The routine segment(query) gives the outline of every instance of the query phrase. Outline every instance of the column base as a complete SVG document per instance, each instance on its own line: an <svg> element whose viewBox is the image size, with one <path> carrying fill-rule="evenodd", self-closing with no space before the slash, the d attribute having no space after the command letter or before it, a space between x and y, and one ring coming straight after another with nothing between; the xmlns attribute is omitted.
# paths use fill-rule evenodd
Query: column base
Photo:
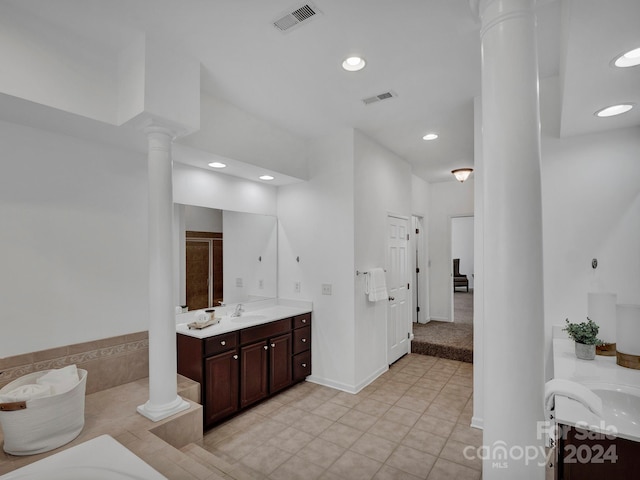
<svg viewBox="0 0 640 480"><path fill-rule="evenodd" d="M176 399L168 404L162 405L153 405L150 400L143 405L137 406L137 412L147 418L155 422L159 421L189 408L190 407L189 403L183 400L180 396L176 396Z"/></svg>

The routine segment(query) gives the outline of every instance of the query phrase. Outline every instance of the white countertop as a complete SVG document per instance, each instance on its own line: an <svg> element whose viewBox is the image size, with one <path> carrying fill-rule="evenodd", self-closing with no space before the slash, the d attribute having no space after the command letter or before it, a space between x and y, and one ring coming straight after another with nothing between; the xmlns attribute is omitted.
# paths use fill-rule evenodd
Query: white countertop
<svg viewBox="0 0 640 480"><path fill-rule="evenodd" d="M231 317L230 314L235 310L235 305L216 308L216 316L221 318L220 322L202 329L189 329L187 325L193 321L202 310L198 310L176 315L176 332L201 339L279 320L311 312L312 308L311 302L298 301L282 299L243 303L244 311L240 317Z"/></svg>
<svg viewBox="0 0 640 480"><path fill-rule="evenodd" d="M640 391L640 370L631 369L617 365L615 356L598 356L593 360L581 360L576 357L573 340L562 338L553 338L554 378L568 379L584 385L592 389L597 385L606 384L610 386L618 386L624 390ZM574 426L578 425L584 427L586 422L590 430L606 433L612 433L613 429L617 431L616 436L640 442L640 418L627 418L623 421L615 416L620 413L616 405L607 404L607 399L603 399L603 418L598 417L577 401L561 396L556 396L555 403L555 418L558 423Z"/></svg>

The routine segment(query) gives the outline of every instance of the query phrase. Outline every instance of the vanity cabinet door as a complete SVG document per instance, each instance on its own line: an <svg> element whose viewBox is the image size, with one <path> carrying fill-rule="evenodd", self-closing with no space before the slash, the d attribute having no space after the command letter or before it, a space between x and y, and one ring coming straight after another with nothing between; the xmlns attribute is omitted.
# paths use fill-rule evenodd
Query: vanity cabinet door
<svg viewBox="0 0 640 480"><path fill-rule="evenodd" d="M256 402L264 398L268 395L268 385L267 381L269 349L267 342L263 341L241 347L241 354L240 395L240 407L243 408Z"/></svg>
<svg viewBox="0 0 640 480"><path fill-rule="evenodd" d="M291 367L292 349L292 338L291 334L286 334L270 339L270 352L270 375L269 377L270 381L269 390L271 394L290 386L292 382L292 371Z"/></svg>
<svg viewBox="0 0 640 480"><path fill-rule="evenodd" d="M211 424L236 412L239 408L238 399L239 359L237 350L231 350L205 359L205 381L206 389L204 402L205 408L205 417L204 421L205 425Z"/></svg>

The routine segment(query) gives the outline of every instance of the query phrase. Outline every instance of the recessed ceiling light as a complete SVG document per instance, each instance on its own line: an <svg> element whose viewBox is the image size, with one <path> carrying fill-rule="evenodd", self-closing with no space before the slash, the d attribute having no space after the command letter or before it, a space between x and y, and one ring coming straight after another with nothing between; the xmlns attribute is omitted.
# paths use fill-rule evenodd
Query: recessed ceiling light
<svg viewBox="0 0 640 480"><path fill-rule="evenodd" d="M259 179L268 181L273 180L274 180L274 177L270 175L263 175L259 177Z"/></svg>
<svg viewBox="0 0 640 480"><path fill-rule="evenodd" d="M621 55L617 57L614 61L614 65L617 67L630 67L640 65L640 48L636 48Z"/></svg>
<svg viewBox="0 0 640 480"><path fill-rule="evenodd" d="M434 133L429 133L425 135L422 138L427 141L432 140L434 140L438 138L438 135Z"/></svg>
<svg viewBox="0 0 640 480"><path fill-rule="evenodd" d="M629 111L633 108L633 104L619 104L604 108L595 112L595 115L599 117L608 117L622 114Z"/></svg>
<svg viewBox="0 0 640 480"><path fill-rule="evenodd" d="M225 168L226 166L226 164L219 162L212 162L207 165L213 168Z"/></svg>
<svg viewBox="0 0 640 480"><path fill-rule="evenodd" d="M357 56L353 56L344 60L342 64L343 69L350 71L358 71L364 68L367 62L362 58Z"/></svg>

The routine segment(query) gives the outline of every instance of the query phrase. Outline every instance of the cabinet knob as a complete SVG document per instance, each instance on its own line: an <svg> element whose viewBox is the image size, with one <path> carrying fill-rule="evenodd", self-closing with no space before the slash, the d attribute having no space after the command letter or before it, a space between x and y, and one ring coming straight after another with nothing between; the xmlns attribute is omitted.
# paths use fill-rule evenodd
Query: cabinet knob
<svg viewBox="0 0 640 480"><path fill-rule="evenodd" d="M263 348L266 350L268 350L268 346L266 344Z"/></svg>
<svg viewBox="0 0 640 480"><path fill-rule="evenodd" d="M306 363L302 363L302 367L305 368L307 367L307 364Z"/></svg>
<svg viewBox="0 0 640 480"><path fill-rule="evenodd" d="M276 345L273 343L271 343L271 347L274 348L275 348Z"/></svg>
<svg viewBox="0 0 640 480"><path fill-rule="evenodd" d="M236 354L237 355L233 355L233 357L236 361L238 359L238 355Z"/></svg>
<svg viewBox="0 0 640 480"><path fill-rule="evenodd" d="M303 343L307 343L305 342L307 341L306 338L302 338L301 340Z"/></svg>
<svg viewBox="0 0 640 480"><path fill-rule="evenodd" d="M225 344L226 346L226 341L224 340L223 340L219 343L224 346Z"/></svg>
<svg viewBox="0 0 640 480"><path fill-rule="evenodd" d="M302 319L302 323L306 323L307 320L306 319Z"/></svg>

